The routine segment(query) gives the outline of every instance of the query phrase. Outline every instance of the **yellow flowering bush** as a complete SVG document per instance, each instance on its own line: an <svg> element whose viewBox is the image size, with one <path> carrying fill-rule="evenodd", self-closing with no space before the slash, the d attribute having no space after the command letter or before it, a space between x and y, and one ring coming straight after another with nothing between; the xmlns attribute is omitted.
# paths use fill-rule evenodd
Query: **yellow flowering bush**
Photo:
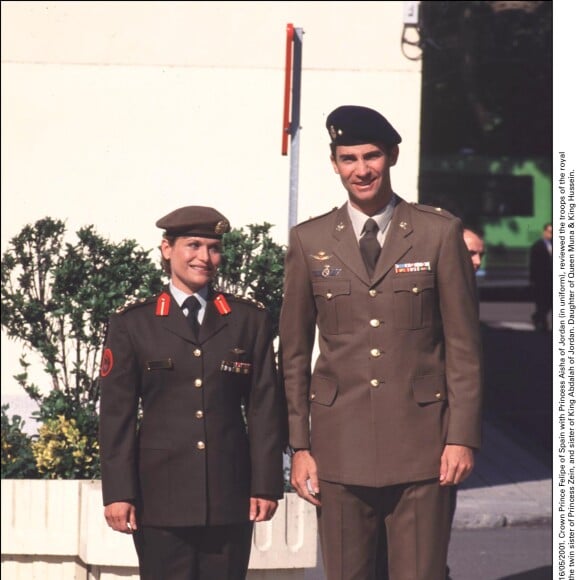
<svg viewBox="0 0 580 580"><path fill-rule="evenodd" d="M97 441L83 434L79 428L74 418L68 419L62 414L54 418L49 419L40 426L37 440L32 443L32 451L38 471L41 476L49 479L70 478L92 478L98 475L98 445Z"/></svg>

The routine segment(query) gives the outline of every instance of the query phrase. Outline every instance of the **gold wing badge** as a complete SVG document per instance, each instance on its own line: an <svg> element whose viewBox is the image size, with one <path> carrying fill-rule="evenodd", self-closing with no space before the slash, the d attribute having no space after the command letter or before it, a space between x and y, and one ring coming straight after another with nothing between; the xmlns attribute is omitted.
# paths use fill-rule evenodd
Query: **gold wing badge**
<svg viewBox="0 0 580 580"><path fill-rule="evenodd" d="M314 277L321 277L325 278L339 275L343 268L333 268L328 264L324 264L323 268L319 270L313 270L312 273ZM331 259L332 255L327 254L323 249L315 254L310 256L315 260L319 262L323 262Z"/></svg>

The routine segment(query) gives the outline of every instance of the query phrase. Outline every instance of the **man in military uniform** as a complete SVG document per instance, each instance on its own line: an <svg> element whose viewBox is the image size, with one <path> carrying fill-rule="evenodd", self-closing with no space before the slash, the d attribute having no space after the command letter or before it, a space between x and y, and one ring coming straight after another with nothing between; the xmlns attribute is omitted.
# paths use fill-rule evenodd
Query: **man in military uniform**
<svg viewBox="0 0 580 580"><path fill-rule="evenodd" d="M379 568L377 543L385 525L390 580L443 580L450 532L449 488L465 479L474 467L474 451L480 444L481 420L481 361L478 313L474 272L463 238L461 221L439 208L409 204L392 191L390 169L397 162L401 137L380 113L365 107L343 105L329 114L326 125L331 139L331 162L349 196L344 206L292 228L286 262L284 296L280 327L284 378L288 406L290 443L293 451L291 481L300 496L317 506L324 563L328 580L371 579ZM311 372L311 360L316 328L319 334L319 356Z"/></svg>
<svg viewBox="0 0 580 580"><path fill-rule="evenodd" d="M164 230L160 250L171 283L160 295L125 307L111 317L101 367L100 440L103 497L107 523L116 531L133 534L142 580L240 580L245 578L249 560L253 523L271 519L283 494L283 434L285 430L283 395L274 363L271 319L262 304L214 291L210 285L221 260L221 236L230 229L227 219L212 207L190 206L175 210L155 223Z"/></svg>

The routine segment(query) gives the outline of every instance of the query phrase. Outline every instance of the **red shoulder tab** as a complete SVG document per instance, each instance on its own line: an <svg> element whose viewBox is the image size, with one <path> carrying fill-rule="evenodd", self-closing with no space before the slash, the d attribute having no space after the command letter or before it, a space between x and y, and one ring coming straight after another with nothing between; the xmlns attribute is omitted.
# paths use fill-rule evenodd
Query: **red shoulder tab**
<svg viewBox="0 0 580 580"><path fill-rule="evenodd" d="M156 313L155 311L156 316L168 316L170 307L171 299L170 294L164 292L160 294L157 300L156 309Z"/></svg>
<svg viewBox="0 0 580 580"><path fill-rule="evenodd" d="M223 295L224 294L219 294L214 298L213 302L215 306L219 313L223 316L228 314L231 312L231 308Z"/></svg>

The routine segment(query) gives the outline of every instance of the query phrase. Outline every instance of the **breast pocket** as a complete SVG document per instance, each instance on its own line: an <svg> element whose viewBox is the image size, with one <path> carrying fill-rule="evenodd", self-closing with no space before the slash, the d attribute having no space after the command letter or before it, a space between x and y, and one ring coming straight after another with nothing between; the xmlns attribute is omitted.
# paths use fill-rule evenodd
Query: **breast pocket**
<svg viewBox="0 0 580 580"><path fill-rule="evenodd" d="M324 280L313 282L313 291L315 298L318 314L318 324L321 331L325 334L339 334L352 332L353 326L351 288L349 280L331 281Z"/></svg>
<svg viewBox="0 0 580 580"><path fill-rule="evenodd" d="M397 329L418 329L428 327L432 325L433 319L435 284L435 279L433 274L418 276L401 274L394 279L395 323Z"/></svg>

